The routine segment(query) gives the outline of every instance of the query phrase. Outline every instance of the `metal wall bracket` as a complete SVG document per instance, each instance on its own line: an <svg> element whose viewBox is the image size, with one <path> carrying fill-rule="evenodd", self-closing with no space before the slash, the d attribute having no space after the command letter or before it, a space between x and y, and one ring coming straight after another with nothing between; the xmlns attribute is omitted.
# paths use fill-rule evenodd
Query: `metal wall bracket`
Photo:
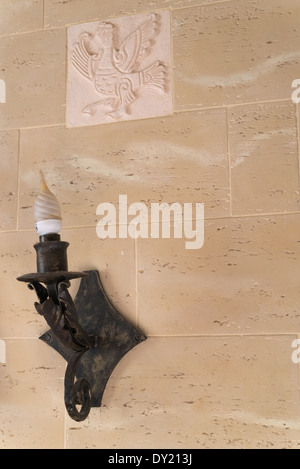
<svg viewBox="0 0 300 469"><path fill-rule="evenodd" d="M65 378L65 404L70 417L77 421L84 421L89 414L91 407L100 407L106 384L114 368L125 354L134 347L146 339L145 335L122 317L108 299L101 282L98 271L92 270L84 272L68 272L67 251L68 243L60 240L60 236L54 233L40 236L40 242L34 245L37 255L37 272L23 275L16 279L22 282L26 282L31 290L35 290L38 300L35 304L36 311L44 317L51 329L39 338L52 347L64 357L68 363ZM74 301L68 291L70 280L75 278L81 278L80 286Z"/></svg>
<svg viewBox="0 0 300 469"><path fill-rule="evenodd" d="M80 324L88 335L97 335L97 343L95 347L89 349L82 354L78 362L76 369L76 380L85 379L89 382L91 391L91 407L100 407L104 391L108 380L112 372L124 355L134 347L146 339L144 334L124 319L116 310L109 300L102 285L98 271L85 271L89 275L81 279L80 286L74 301L76 307L78 320ZM74 352L60 343L51 329L39 338L52 347L64 357L70 365L78 355L78 352Z"/></svg>
<svg viewBox="0 0 300 469"><path fill-rule="evenodd" d="M124 355L134 347L147 338L141 331L134 327L118 313L109 300L102 285L98 271L92 270L84 272L88 275L82 278L74 303L77 313L78 322L88 336L95 338L95 346L79 351L75 351L63 344L51 329L39 338L60 353L68 363L65 379L65 404L70 417L77 421L83 421L88 415L91 407L100 407L107 382L112 372Z"/></svg>

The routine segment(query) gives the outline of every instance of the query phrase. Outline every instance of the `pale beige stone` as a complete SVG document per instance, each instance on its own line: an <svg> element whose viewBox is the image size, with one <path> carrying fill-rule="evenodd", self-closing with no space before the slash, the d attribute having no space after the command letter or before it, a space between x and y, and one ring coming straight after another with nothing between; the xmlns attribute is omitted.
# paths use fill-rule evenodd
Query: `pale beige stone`
<svg viewBox="0 0 300 469"><path fill-rule="evenodd" d="M43 29L43 0L1 0L0 9L0 36L28 31L32 31L36 29Z"/></svg>
<svg viewBox="0 0 300 469"><path fill-rule="evenodd" d="M240 106L229 110L229 130L231 165L232 208L233 214L238 215L242 214L299 211L300 206L299 201L298 152L297 125L295 105L288 103L270 103L245 106Z"/></svg>
<svg viewBox="0 0 300 469"><path fill-rule="evenodd" d="M112 0L108 1L90 0L72 0L72 2L61 0L45 0L45 27L51 27L67 25L73 23L105 18L144 12L151 12L163 8L179 8L193 6L205 3L215 2L215 0L128 0Z"/></svg>
<svg viewBox="0 0 300 469"><path fill-rule="evenodd" d="M63 393L64 391L63 380L65 369L65 362L56 352L39 340L35 339L17 340L5 340L7 360L5 365L0 364L0 408L1 420L0 443L1 449L64 449L64 425L65 417Z"/></svg>
<svg viewBox="0 0 300 469"><path fill-rule="evenodd" d="M300 38L298 24L300 13L300 5L298 0L259 0L240 0L173 11L175 110L207 106L220 106L232 103L262 101L285 98L290 100L292 91L291 83L299 74L300 53L298 46Z"/></svg>
<svg viewBox="0 0 300 469"><path fill-rule="evenodd" d="M113 450L120 448L136 449L141 448L165 449L218 448L298 448L300 435L299 416L298 367L291 361L292 345L295 335L272 337L199 337L189 338L177 337L149 339L126 355L112 374L104 395L102 409L92 409L89 420L83 426L67 420L67 448L74 449L82 448L86 449L107 448Z"/></svg>
<svg viewBox="0 0 300 469"><path fill-rule="evenodd" d="M37 338L41 333L45 332L48 328L43 318L37 314L33 304L37 299L34 293L27 288L26 284L18 282L15 278L27 273L36 272L36 257L33 245L38 241L38 237L33 229L32 232L22 232L0 233L0 289L3 293L0 298L0 338L23 338L27 337L32 338Z"/></svg>
<svg viewBox="0 0 300 469"><path fill-rule="evenodd" d="M122 316L136 326L137 317L136 302L135 249L134 240L130 238L126 239L108 239L102 240L97 237L95 226L91 228L83 228L62 230L61 237L70 243L68 250L69 270L81 271L84 270L98 270L104 288L109 299ZM76 291L72 287L69 291L75 295ZM75 288L77 281L72 281Z"/></svg>
<svg viewBox="0 0 300 469"><path fill-rule="evenodd" d="M162 119L143 120L134 122L125 122L108 126L95 126L77 129L66 129L62 127L29 130L22 132L21 145L20 208L20 228L28 228L32 226L34 198L39 188L39 169L44 171L50 188L58 198L61 205L64 226L95 225L101 218L95 215L98 204L105 202L112 202L118 210L119 195L128 195L128 207L131 203L142 202L148 206L152 202L205 203L205 217L225 215L229 213L229 194L226 119L225 110L212 110L207 112L183 113Z"/></svg>
<svg viewBox="0 0 300 469"><path fill-rule="evenodd" d="M298 144L298 149L299 167L299 177L300 175L300 103L299 105L300 101L299 99L299 103L296 104L297 114L297 126ZM297 88L300 89L300 87Z"/></svg>
<svg viewBox="0 0 300 469"><path fill-rule="evenodd" d="M65 122L65 104L66 94L65 87L66 65L66 35L63 29L51 31L31 33L0 38L1 72L0 78L6 82L6 104L1 104L0 123L0 129L8 129L60 123Z"/></svg>
<svg viewBox="0 0 300 469"><path fill-rule="evenodd" d="M0 185L1 189L0 194L0 230L10 230L16 228L17 218L17 207L18 185L18 150L19 134L16 130L9 132L0 132Z"/></svg>
<svg viewBox="0 0 300 469"><path fill-rule="evenodd" d="M186 250L184 239L139 239L137 244L138 296L139 319L146 333L151 335L198 334L228 334L297 332L299 328L299 300L300 288L298 279L300 214L288 215L212 220L205 222L204 247L198 250Z"/></svg>
<svg viewBox="0 0 300 469"><path fill-rule="evenodd" d="M172 101L172 75L170 51L170 20L168 10L155 13L122 17L106 21L98 21L71 26L68 30L68 65L67 108L67 123L68 127L92 125L103 123L109 123L121 120L133 120L171 114L173 110Z"/></svg>

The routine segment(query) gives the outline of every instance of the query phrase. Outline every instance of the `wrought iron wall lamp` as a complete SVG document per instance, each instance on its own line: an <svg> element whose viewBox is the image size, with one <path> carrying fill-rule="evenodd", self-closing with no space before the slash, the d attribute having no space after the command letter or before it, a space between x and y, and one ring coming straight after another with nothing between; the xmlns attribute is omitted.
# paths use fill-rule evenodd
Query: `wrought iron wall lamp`
<svg viewBox="0 0 300 469"><path fill-rule="evenodd" d="M40 192L35 202L35 210L36 228L40 236L39 243L34 245L37 256L37 273L26 274L16 279L22 282L26 282L31 290L35 290L39 301L34 304L38 313L43 315L51 329L39 338L51 346L63 356L68 363L65 376L65 403L67 411L71 418L77 421L84 421L89 414L91 407L100 407L105 387L112 371L124 355L135 346L146 339L145 335L125 320L116 310L110 302L102 286L98 271L72 272L68 271L67 250L69 243L61 241L59 233L61 226L60 208L57 199L49 190L42 174L42 180ZM69 293L70 279L81 278L80 286L74 301Z"/></svg>

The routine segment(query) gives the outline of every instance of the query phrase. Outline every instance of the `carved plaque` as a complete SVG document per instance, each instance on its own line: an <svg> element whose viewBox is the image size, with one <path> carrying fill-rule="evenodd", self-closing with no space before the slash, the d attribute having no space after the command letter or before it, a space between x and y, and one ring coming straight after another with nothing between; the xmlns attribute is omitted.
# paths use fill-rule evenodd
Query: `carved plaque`
<svg viewBox="0 0 300 469"><path fill-rule="evenodd" d="M67 127L101 124L124 120L147 118L172 114L173 109L172 102L172 75L170 53L170 25L169 10L155 13L129 16L102 21L95 21L68 27L68 76L67 99Z"/></svg>

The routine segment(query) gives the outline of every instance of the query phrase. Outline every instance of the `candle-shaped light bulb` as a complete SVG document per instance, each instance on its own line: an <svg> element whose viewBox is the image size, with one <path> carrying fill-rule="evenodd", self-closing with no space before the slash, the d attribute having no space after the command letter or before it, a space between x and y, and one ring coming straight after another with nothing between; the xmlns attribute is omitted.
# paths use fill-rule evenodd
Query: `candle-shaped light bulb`
<svg viewBox="0 0 300 469"><path fill-rule="evenodd" d="M45 178L42 172L40 172L41 177L41 181L40 190L35 200L34 206L34 210L35 226L38 234L43 235L55 233L59 233L61 229L61 216L60 207L57 199L53 193L49 189L46 183Z"/></svg>

